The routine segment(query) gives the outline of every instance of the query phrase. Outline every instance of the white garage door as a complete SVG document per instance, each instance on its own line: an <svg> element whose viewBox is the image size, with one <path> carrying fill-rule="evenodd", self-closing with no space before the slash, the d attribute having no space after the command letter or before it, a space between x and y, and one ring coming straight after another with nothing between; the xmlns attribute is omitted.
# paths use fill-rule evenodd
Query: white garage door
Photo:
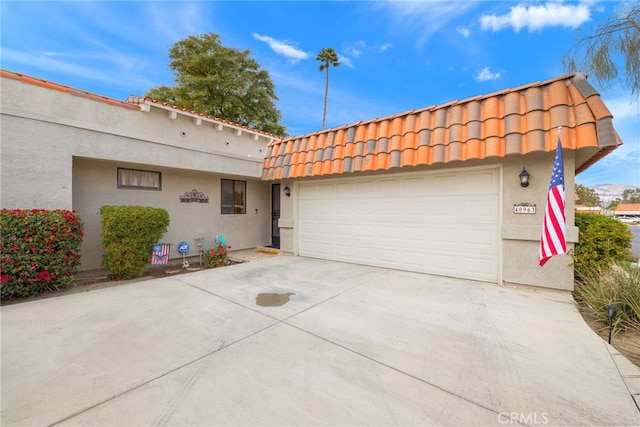
<svg viewBox="0 0 640 427"><path fill-rule="evenodd" d="M303 184L299 185L298 230L298 254L304 256L493 282L498 281L499 251L499 172L497 168L492 169L460 170L434 173L402 174L363 178L342 179Z"/></svg>

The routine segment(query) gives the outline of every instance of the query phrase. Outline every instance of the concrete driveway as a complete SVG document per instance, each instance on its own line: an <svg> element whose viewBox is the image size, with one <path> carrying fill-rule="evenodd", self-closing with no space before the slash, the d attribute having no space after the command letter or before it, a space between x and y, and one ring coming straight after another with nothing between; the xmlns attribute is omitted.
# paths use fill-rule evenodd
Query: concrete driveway
<svg viewBox="0 0 640 427"><path fill-rule="evenodd" d="M91 426L171 425L180 426L217 425L403 425L640 425L640 413L632 395L640 392L640 370L606 344L584 323L567 292L502 287L490 284L304 258L281 256L233 266L2 307L2 425L74 425ZM279 306L257 306L255 297L263 293L289 294L289 301Z"/></svg>

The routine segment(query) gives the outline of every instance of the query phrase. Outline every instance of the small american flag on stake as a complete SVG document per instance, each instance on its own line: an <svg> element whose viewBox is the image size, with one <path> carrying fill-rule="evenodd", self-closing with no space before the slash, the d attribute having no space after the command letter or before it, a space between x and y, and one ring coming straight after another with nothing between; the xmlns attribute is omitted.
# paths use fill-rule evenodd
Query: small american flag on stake
<svg viewBox="0 0 640 427"><path fill-rule="evenodd" d="M562 127L558 128L558 140L556 152L547 199L539 251L539 263L542 267L552 256L560 254L566 253L566 227L564 174L561 135Z"/></svg>
<svg viewBox="0 0 640 427"><path fill-rule="evenodd" d="M168 265L170 250L170 243L158 243L153 246L151 265Z"/></svg>

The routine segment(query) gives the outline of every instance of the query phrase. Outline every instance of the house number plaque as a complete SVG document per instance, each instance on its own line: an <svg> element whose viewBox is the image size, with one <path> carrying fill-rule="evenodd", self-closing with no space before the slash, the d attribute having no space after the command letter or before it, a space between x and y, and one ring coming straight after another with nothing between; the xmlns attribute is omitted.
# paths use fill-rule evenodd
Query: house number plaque
<svg viewBox="0 0 640 427"><path fill-rule="evenodd" d="M536 212L536 204L522 203L520 204L514 204L514 213L517 214L535 214Z"/></svg>

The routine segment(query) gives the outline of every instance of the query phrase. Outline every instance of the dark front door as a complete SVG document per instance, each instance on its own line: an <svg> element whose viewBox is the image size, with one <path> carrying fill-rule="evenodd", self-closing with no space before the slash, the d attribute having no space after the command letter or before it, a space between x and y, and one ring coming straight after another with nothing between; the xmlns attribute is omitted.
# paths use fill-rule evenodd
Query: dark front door
<svg viewBox="0 0 640 427"><path fill-rule="evenodd" d="M272 184L272 221L271 242L271 246L275 248L280 248L280 232L278 224L278 221L280 217L280 184Z"/></svg>

